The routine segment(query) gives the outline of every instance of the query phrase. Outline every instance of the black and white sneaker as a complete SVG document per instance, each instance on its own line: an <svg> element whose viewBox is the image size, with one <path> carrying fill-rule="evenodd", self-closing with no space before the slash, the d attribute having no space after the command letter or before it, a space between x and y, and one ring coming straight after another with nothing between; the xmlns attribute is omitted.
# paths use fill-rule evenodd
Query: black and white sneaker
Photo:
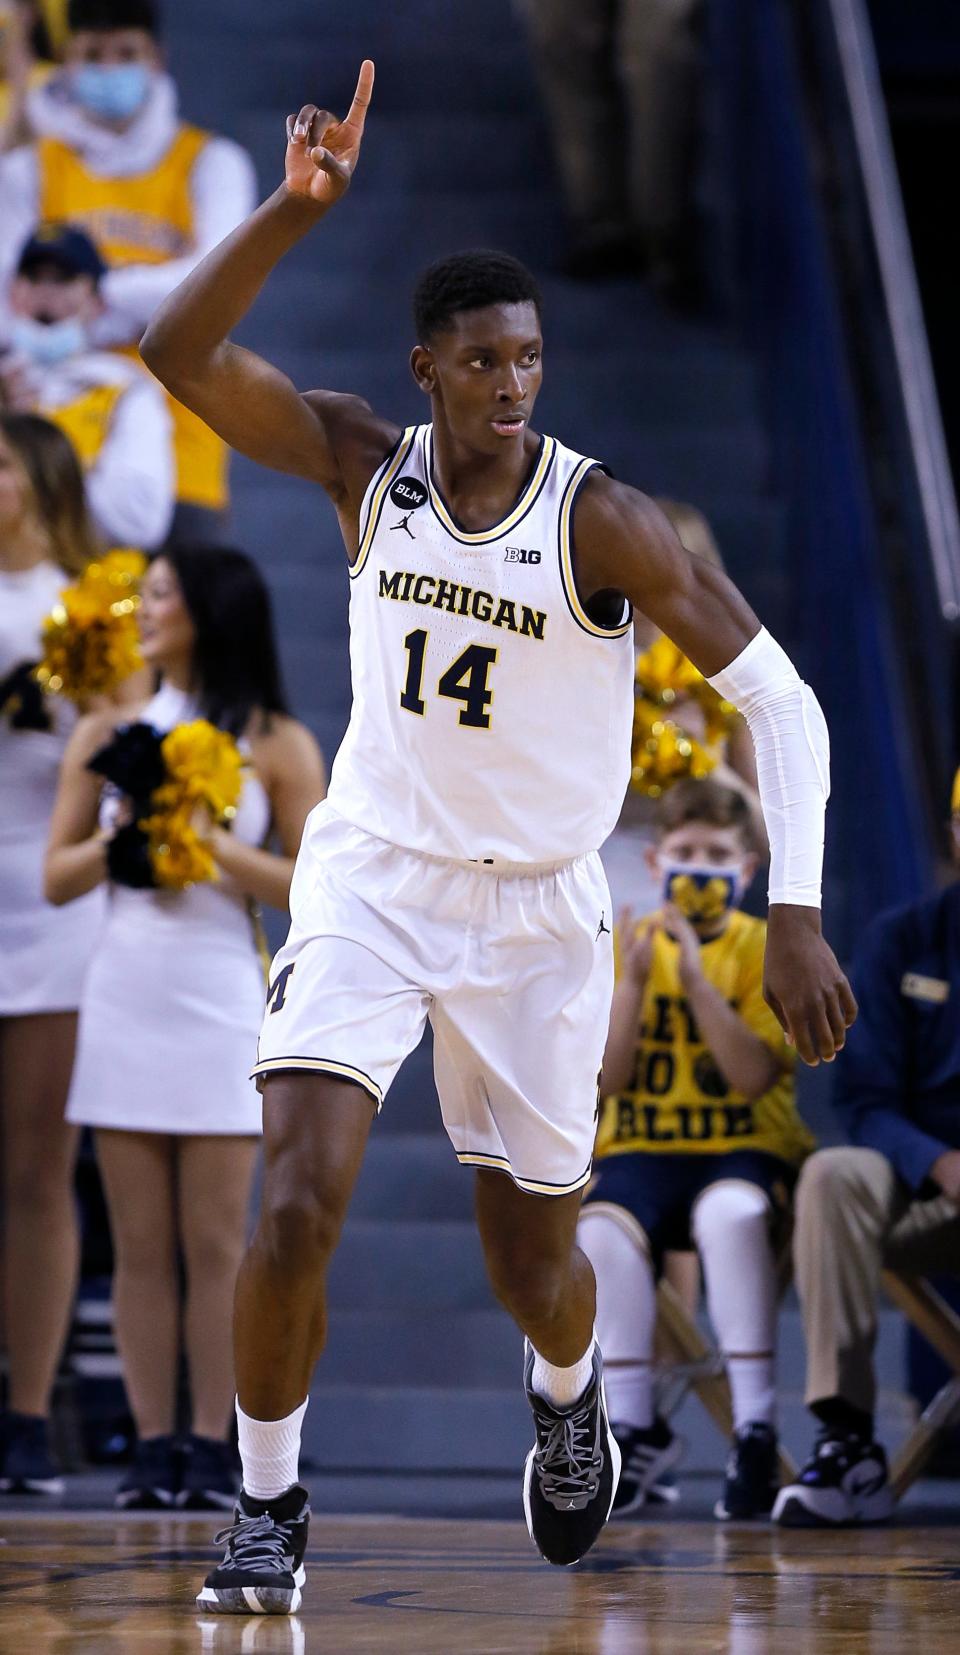
<svg viewBox="0 0 960 1655"><path fill-rule="evenodd" d="M614 1423L611 1428L621 1454L621 1473L613 1505L613 1516L625 1515L644 1506L649 1501L668 1502L676 1497L675 1492L663 1479L682 1457L686 1444L683 1438L675 1434L664 1419L657 1415L652 1426L644 1429Z"/></svg>
<svg viewBox="0 0 960 1655"><path fill-rule="evenodd" d="M41 1495L51 1497L63 1495L64 1481L52 1457L49 1444L48 1422L45 1418L9 1412L4 1419L4 1444L0 1488L4 1493Z"/></svg>
<svg viewBox="0 0 960 1655"><path fill-rule="evenodd" d="M171 1435L163 1435L136 1442L133 1463L117 1490L114 1501L116 1508L125 1510L159 1510L173 1507L176 1501L180 1480L180 1454L176 1438Z"/></svg>
<svg viewBox="0 0 960 1655"><path fill-rule="evenodd" d="M583 1396L568 1409L557 1409L532 1389L534 1351L527 1341L525 1352L524 1381L535 1424L536 1442L525 1462L523 1500L528 1532L546 1562L561 1566L574 1564L590 1549L611 1514L620 1472L620 1450L608 1424L602 1381L602 1357L595 1347L592 1379Z"/></svg>
<svg viewBox="0 0 960 1655"><path fill-rule="evenodd" d="M236 1458L230 1445L224 1441L190 1435L183 1444L184 1464L176 1503L179 1508L189 1510L231 1510L235 1508L239 1490L239 1480L236 1470Z"/></svg>
<svg viewBox="0 0 960 1655"><path fill-rule="evenodd" d="M732 1439L726 1467L723 1491L714 1508L714 1516L721 1521L742 1521L760 1517L768 1518L777 1496L780 1482L777 1436L772 1427L764 1422L752 1422L738 1428Z"/></svg>
<svg viewBox="0 0 960 1655"><path fill-rule="evenodd" d="M818 1439L812 1456L801 1472L797 1481L781 1489L773 1510L773 1522L786 1527L806 1527L880 1523L889 1518L894 1510L895 1498L889 1484L886 1454L881 1444L853 1435L843 1435L827 1430Z"/></svg>
<svg viewBox="0 0 960 1655"><path fill-rule="evenodd" d="M299 1609L305 1577L304 1559L308 1535L310 1510L307 1489L297 1484L280 1497L269 1501L257 1500L241 1491L233 1525L217 1534L215 1542L227 1545L222 1562L208 1574L196 1601L201 1612L240 1614L293 1614Z"/></svg>

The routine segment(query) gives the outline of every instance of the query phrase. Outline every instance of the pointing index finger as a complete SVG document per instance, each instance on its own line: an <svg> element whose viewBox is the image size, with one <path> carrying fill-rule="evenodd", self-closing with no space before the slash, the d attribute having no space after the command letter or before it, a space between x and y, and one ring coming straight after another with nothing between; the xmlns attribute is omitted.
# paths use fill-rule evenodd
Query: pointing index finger
<svg viewBox="0 0 960 1655"><path fill-rule="evenodd" d="M373 61L365 58L361 66L356 89L350 109L343 123L344 126L348 126L362 133L367 109L371 100L375 74L375 69Z"/></svg>

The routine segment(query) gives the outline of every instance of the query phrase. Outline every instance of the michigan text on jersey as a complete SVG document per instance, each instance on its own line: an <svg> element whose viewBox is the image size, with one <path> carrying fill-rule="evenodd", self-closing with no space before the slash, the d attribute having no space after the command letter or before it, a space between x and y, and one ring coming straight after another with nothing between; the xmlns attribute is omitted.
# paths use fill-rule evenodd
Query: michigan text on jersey
<svg viewBox="0 0 960 1655"><path fill-rule="evenodd" d="M488 592L426 574L399 570L390 574L381 569L379 576L379 597L401 602L409 602L476 619L527 637L543 641L547 617L546 613L507 598L498 599Z"/></svg>

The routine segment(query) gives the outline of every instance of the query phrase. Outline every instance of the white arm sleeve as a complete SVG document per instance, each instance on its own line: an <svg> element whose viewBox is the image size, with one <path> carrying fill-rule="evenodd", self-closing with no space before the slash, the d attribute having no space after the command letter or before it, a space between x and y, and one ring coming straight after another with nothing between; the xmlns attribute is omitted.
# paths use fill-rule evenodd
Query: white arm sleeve
<svg viewBox="0 0 960 1655"><path fill-rule="evenodd" d="M763 627L733 662L708 680L723 698L733 703L745 717L755 748L761 804L771 851L769 903L820 907L826 801L829 795L829 738L823 714L813 691L801 680L788 655Z"/></svg>

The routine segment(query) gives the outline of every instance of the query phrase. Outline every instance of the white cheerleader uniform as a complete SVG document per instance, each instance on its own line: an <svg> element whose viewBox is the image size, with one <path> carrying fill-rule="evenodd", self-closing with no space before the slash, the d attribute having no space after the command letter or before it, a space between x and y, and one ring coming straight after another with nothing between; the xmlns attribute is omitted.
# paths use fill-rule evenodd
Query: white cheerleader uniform
<svg viewBox="0 0 960 1655"><path fill-rule="evenodd" d="M264 1001L264 978L246 901L226 877L179 892L131 888L111 882L105 929L85 985L81 1006L78 1049L67 1111L67 1120L92 1127L170 1134L258 1134L261 1130L261 1102L249 1078ZM267 835L271 813L265 790L252 771L247 771L231 831L243 842L259 846ZM186 693L164 684L138 717L164 732L202 715ZM108 791L101 808L101 819L109 821L117 803Z"/></svg>
<svg viewBox="0 0 960 1655"><path fill-rule="evenodd" d="M501 523L476 533L459 525L436 484L430 425L408 429L365 492L359 553L349 572L353 711L333 769L329 798L309 816L291 888L291 934L275 960L255 1071L259 1077L296 1069L352 1081L380 1105L401 1062L431 1020L435 1037L435 1071L444 1124L461 1163L505 1171L524 1191L561 1196L581 1188L590 1175L600 1069L613 985L611 900L597 852L618 818L630 771L634 661L629 603L604 625L585 609L575 588L571 523L577 493L597 463L544 436L521 495Z"/></svg>
<svg viewBox="0 0 960 1655"><path fill-rule="evenodd" d="M61 698L50 696L44 702L51 721L50 731L18 730L0 713L0 1018L75 1010L79 1004L83 977L104 916L105 894L100 890L58 909L44 901L43 868L50 821L64 749L78 717L73 707ZM70 578L54 562L45 560L25 572L0 571L0 681L23 663L36 663L42 657L41 626Z"/></svg>

